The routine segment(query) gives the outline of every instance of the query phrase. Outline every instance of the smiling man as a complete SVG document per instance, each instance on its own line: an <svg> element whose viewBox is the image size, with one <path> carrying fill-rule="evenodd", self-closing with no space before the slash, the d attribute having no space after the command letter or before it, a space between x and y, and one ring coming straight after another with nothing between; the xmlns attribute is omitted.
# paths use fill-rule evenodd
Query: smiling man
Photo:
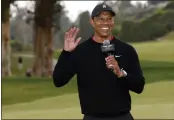
<svg viewBox="0 0 174 120"><path fill-rule="evenodd" d="M77 34L80 30L77 28L72 28L67 32L65 34L64 44L64 48L55 67L53 74L53 82L56 87L61 87L67 84L72 77L77 73L77 80L79 96L82 114L84 114L84 120L134 120L130 112L131 110L131 97L128 91L132 91L139 94L143 92L145 82L139 61L138 56L135 50L132 46L121 41L116 38L112 35L112 31L114 26L114 16L116 15L112 8L104 4L99 4L93 9L91 17L91 23L94 29L94 35L87 40L81 44L79 44L81 38L76 39ZM114 54L106 57L103 53L101 49L102 44L107 39L114 47Z"/></svg>

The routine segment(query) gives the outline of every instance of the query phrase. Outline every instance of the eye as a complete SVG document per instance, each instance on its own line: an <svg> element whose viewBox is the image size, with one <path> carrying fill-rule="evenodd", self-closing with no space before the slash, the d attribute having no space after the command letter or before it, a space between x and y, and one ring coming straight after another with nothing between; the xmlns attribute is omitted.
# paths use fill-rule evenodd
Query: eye
<svg viewBox="0 0 174 120"><path fill-rule="evenodd" d="M104 20L101 16L99 19L100 20Z"/></svg>

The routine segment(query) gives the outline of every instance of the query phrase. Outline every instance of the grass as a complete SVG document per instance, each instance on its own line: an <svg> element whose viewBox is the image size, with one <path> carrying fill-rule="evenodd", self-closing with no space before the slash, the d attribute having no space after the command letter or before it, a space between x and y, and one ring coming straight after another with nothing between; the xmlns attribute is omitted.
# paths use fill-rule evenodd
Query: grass
<svg viewBox="0 0 174 120"><path fill-rule="evenodd" d="M167 80L174 80L174 72L173 74L174 68L174 62L166 62L154 61L142 60L141 63L142 68L144 75L146 79L146 83L150 83L155 82Z"/></svg>
<svg viewBox="0 0 174 120"><path fill-rule="evenodd" d="M138 54L140 59L143 60L159 61L174 62L174 51L173 47L174 45L174 41L171 41L168 40L164 41L150 42L140 43L136 43L132 44L135 48Z"/></svg>
<svg viewBox="0 0 174 120"><path fill-rule="evenodd" d="M43 98L53 96L61 95L65 93L72 93L77 92L76 88L76 84L75 77L64 87L62 88L56 89L56 87L54 86L51 78L35 78L17 77L13 77L9 78L3 78L2 83L2 105L14 104L17 103L26 102L30 102L34 100Z"/></svg>
<svg viewBox="0 0 174 120"><path fill-rule="evenodd" d="M72 94L66 94L54 97L50 97L33 101L28 103L22 103L11 105L7 105L2 107L2 111L6 111L2 113L2 118L11 119L9 118L18 119L39 119L37 118L43 119L41 118L48 119L78 119L82 118L79 101L78 98L78 94L74 93ZM139 95L132 93L131 92L132 100L132 111L131 111L135 119L169 119L174 118L173 109L174 111L174 95L173 97L174 91L174 83L173 81L171 82L162 82L150 84L147 85L143 93ZM157 94L158 91L161 91L160 94Z"/></svg>

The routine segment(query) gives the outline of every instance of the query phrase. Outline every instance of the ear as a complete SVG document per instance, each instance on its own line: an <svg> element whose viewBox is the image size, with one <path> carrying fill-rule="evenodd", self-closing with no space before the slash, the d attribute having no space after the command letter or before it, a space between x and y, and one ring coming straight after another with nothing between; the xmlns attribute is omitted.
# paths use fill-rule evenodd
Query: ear
<svg viewBox="0 0 174 120"><path fill-rule="evenodd" d="M90 19L90 23L94 28L94 21L91 17Z"/></svg>

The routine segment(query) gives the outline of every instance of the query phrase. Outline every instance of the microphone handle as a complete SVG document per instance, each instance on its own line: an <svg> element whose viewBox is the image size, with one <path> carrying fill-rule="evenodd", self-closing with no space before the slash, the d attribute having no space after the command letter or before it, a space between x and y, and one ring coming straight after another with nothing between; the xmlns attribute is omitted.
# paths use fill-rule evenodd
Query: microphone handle
<svg viewBox="0 0 174 120"><path fill-rule="evenodd" d="M112 54L113 53L109 52L108 51L107 56L111 56Z"/></svg>

